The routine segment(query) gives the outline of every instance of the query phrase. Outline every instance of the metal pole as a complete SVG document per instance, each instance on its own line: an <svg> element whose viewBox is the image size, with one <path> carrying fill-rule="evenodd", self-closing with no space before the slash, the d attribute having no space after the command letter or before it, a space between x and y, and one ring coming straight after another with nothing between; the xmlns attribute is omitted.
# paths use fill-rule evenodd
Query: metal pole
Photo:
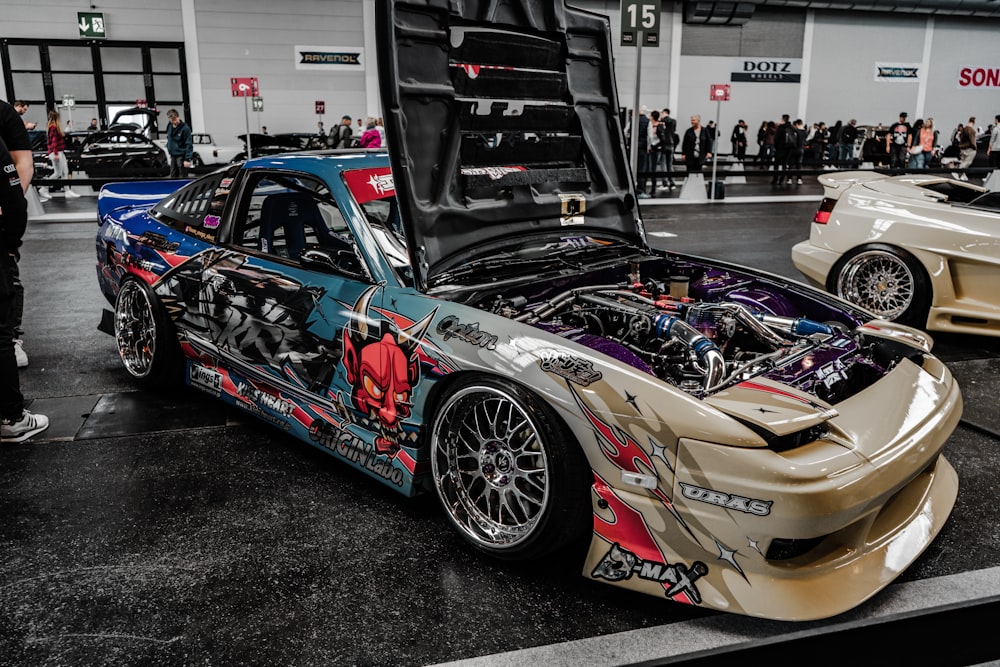
<svg viewBox="0 0 1000 667"><path fill-rule="evenodd" d="M629 158L633 171L636 188L638 185L638 142L640 81L643 31L637 31L637 52L634 93L631 124L630 122L631 132L630 157Z"/></svg>
<svg viewBox="0 0 1000 667"><path fill-rule="evenodd" d="M712 138L713 167L712 170L712 181L709 187L709 192L708 197L710 200L715 199L716 182L718 153L717 148L717 141L721 131L720 124L721 100L717 100L717 110L715 132Z"/></svg>
<svg viewBox="0 0 1000 667"><path fill-rule="evenodd" d="M247 157L248 159L252 158L251 139L250 134L249 111L249 107L246 94L244 96L245 111L246 125L246 143Z"/></svg>

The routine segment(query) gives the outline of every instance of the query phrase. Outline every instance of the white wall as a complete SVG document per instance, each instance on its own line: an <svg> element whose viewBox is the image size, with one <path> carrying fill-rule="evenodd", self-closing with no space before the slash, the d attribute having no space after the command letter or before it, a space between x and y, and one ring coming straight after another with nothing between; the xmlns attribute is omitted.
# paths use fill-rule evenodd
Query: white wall
<svg viewBox="0 0 1000 667"><path fill-rule="evenodd" d="M257 121L268 127L269 133L315 130L320 116L315 115L315 101L325 101L326 113L322 116L327 132L346 113L355 118L377 113L378 109L367 109L365 73L296 70L294 45L364 47L364 35L361 1L343 0L195 0L202 85L205 103L205 125L213 132L232 135L243 133L246 124L243 98L231 96L230 77L257 77L265 110L259 115L250 112L251 131L257 131ZM365 50L366 59L377 57L374 48Z"/></svg>
<svg viewBox="0 0 1000 667"><path fill-rule="evenodd" d="M722 149L728 151L728 133L738 118L745 118L753 136L762 119L777 119L783 112L810 122L857 118L861 124L894 121L899 111L908 110L911 121L922 115L934 116L939 129L947 129L975 114L984 128L1000 110L1000 89L960 90L956 82L960 65L1000 68L1000 40L996 36L1000 21L943 16L930 19L919 15L816 10L813 14L811 45L803 39L806 90L798 84L768 83L732 83L732 101L721 104ZM105 12L110 40L183 41L186 34L181 3L193 3L197 37L196 62L188 62L189 72L200 76L202 129L224 139L245 131L243 100L230 96L230 76L257 76L265 109L259 120L272 132L315 130L314 101L326 101L325 124L328 130L344 112L356 117L379 113L371 72L320 72L295 69L294 45L363 46L370 65L377 56L370 27L372 12L359 0L104 0L95 11ZM679 17L665 1L658 48L643 48L640 104L653 108L669 106L682 129L693 112L714 120L716 104L708 100L709 84L729 82L732 57L681 55ZM90 10L90 4L75 0L0 0L0 37L78 39L76 12ZM608 15L612 28L620 104L632 107L637 49L620 47L620 0L576 0L577 6ZM929 53L923 84L874 81L875 62L920 62ZM928 21L932 21L932 41L925 45ZM753 21L770 20L759 9ZM256 130L258 118L251 113L251 130ZM198 91L192 91L192 104L199 104Z"/></svg>

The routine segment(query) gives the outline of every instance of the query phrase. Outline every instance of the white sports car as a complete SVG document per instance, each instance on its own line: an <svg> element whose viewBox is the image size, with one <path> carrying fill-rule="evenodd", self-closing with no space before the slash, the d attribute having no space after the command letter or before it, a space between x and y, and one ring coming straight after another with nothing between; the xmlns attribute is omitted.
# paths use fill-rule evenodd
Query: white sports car
<svg viewBox="0 0 1000 667"><path fill-rule="evenodd" d="M809 239L796 244L792 251L793 264L802 273L831 292L873 312L881 318L935 331L1000 336L1000 292L995 288L1000 274L1000 192L991 192L982 187L933 174L915 174L889 177L871 172L844 172L819 176L826 194L812 222Z"/></svg>

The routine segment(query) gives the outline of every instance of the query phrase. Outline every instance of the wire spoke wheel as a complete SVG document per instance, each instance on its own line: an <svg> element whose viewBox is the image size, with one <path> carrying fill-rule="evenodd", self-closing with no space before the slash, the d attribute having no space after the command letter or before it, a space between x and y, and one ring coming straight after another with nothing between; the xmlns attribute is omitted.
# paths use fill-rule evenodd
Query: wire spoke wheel
<svg viewBox="0 0 1000 667"><path fill-rule="evenodd" d="M453 394L442 407L434 427L432 462L433 475L438 493L451 520L472 542L495 550L516 546L531 537L550 501L550 470L547 450L543 435L525 406L514 396L494 387L473 385Z"/></svg>
<svg viewBox="0 0 1000 667"><path fill-rule="evenodd" d="M904 261L895 254L879 250L871 250L857 254L846 262L840 274L837 285L838 295L871 311L886 320L896 320L912 306L916 295L916 281L913 273Z"/></svg>

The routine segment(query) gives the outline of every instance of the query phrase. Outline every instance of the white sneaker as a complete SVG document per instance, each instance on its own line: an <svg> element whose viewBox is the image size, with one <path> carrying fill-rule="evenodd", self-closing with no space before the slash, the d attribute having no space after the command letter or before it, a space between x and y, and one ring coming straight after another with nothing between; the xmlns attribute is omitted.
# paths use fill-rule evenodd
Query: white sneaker
<svg viewBox="0 0 1000 667"><path fill-rule="evenodd" d="M45 430L49 425L49 421L46 416L32 413L24 409L19 419L15 420L9 420L5 419L0 422L0 441L16 443L21 442Z"/></svg>
<svg viewBox="0 0 1000 667"><path fill-rule="evenodd" d="M29 364L28 356L23 348L23 341L19 339L14 339L14 352L18 368L26 368Z"/></svg>
<svg viewBox="0 0 1000 667"><path fill-rule="evenodd" d="M803 179L799 178L797 180L797 184L802 185L803 183Z"/></svg>
<svg viewBox="0 0 1000 667"><path fill-rule="evenodd" d="M51 197L47 187L38 187L37 192L40 202L45 202L50 201Z"/></svg>
<svg viewBox="0 0 1000 667"><path fill-rule="evenodd" d="M82 196L77 193L76 193L70 189L67 189L65 193L65 198L68 199L73 199L81 197Z"/></svg>

